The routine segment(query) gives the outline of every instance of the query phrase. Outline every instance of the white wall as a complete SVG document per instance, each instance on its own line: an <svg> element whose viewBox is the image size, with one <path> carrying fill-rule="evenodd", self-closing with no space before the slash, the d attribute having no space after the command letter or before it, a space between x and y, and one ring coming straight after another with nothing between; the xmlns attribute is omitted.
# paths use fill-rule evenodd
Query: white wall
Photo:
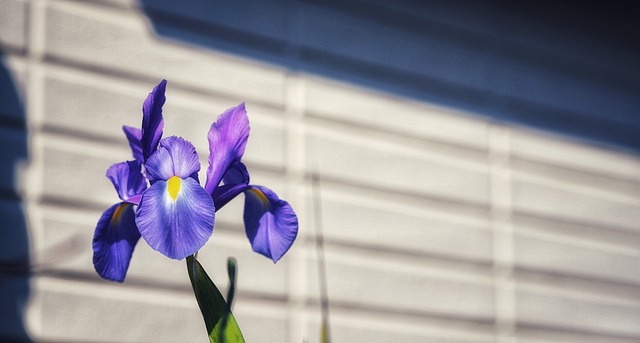
<svg viewBox="0 0 640 343"><path fill-rule="evenodd" d="M140 241L124 285L101 280L93 270L90 247L93 229L102 211L118 199L104 172L110 164L131 158L121 125L140 125L142 100L161 78L169 79L165 112L165 135L180 135L194 142L206 167L206 134L213 119L225 109L245 100L248 108L252 130L245 158L254 183L267 185L293 204L301 221L300 234L292 250L276 265L251 251L243 230L240 198L218 213L213 237L200 254L200 260L219 285L226 286L224 262L230 254L239 260L239 293L234 307L238 320L249 342L318 342L320 314L309 174L318 170L322 179L322 200L333 339L338 342L633 342L640 340L640 158L492 122L451 110L156 37L143 13L128 0L96 2L3 0L0 5L0 42L4 50L4 62L19 83L27 109L30 151L22 185L36 266L27 324L33 338L42 341L192 342L205 340L204 326L189 285L184 262L166 259Z"/></svg>

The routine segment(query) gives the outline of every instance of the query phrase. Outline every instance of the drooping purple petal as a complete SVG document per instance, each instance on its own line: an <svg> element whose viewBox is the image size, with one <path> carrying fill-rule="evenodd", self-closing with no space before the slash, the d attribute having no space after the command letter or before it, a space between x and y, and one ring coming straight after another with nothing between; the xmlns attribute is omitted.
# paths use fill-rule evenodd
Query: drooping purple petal
<svg viewBox="0 0 640 343"><path fill-rule="evenodd" d="M145 166L149 180L152 184L159 180L167 180L173 176L177 176L183 179L191 177L198 181L197 173L200 169L200 165L198 156L194 146L190 142L175 136L163 138L160 142L160 147L148 160Z"/></svg>
<svg viewBox="0 0 640 343"><path fill-rule="evenodd" d="M213 230L215 211L213 200L209 194L192 178L180 179L177 193L170 193L169 188L169 182L162 180L158 180L144 193L136 214L136 224L143 238L152 248L173 259L182 259L198 251L207 241L211 235Z"/></svg>
<svg viewBox="0 0 640 343"><path fill-rule="evenodd" d="M118 163L113 165L107 170L106 175L112 182L121 200L127 202L138 205L141 195L146 188L147 187L145 179L141 172L141 162L136 160Z"/></svg>
<svg viewBox="0 0 640 343"><path fill-rule="evenodd" d="M141 142L143 157L145 162L157 149L158 143L162 136L162 132L164 124L162 114L162 107L166 100L165 93L167 80L162 80L149 94L143 105L143 118L141 130Z"/></svg>
<svg viewBox="0 0 640 343"><path fill-rule="evenodd" d="M251 186L251 189L245 191L245 199L244 220L247 235L251 243L253 250L271 259L275 263L286 253L293 243L297 235L298 229L298 220L296 215L292 208L286 201L279 199L275 193L266 187L260 186Z"/></svg>
<svg viewBox="0 0 640 343"><path fill-rule="evenodd" d="M231 108L222 113L212 125L208 134L209 145L210 149L209 159L209 165L207 171L207 178L205 186L205 190L211 194L219 184L228 168L238 162L244 153L249 134L249 122L244 102L236 107Z"/></svg>
<svg viewBox="0 0 640 343"><path fill-rule="evenodd" d="M144 159L142 150L142 146L141 142L142 134L141 130L136 128L124 125L123 130L127 138L132 151L132 154L135 159L143 163L144 163Z"/></svg>
<svg viewBox="0 0 640 343"><path fill-rule="evenodd" d="M111 207L104 212L97 224L93 239L93 262L95 269L100 276L106 279L119 282L123 282L126 275L134 248L140 237L140 234L136 226L133 208L133 205L128 203L119 203Z"/></svg>

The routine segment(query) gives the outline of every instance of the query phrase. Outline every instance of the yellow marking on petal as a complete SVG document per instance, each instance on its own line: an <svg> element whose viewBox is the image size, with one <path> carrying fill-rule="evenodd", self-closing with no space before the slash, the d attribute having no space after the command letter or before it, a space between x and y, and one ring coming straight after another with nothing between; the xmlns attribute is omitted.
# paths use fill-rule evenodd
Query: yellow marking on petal
<svg viewBox="0 0 640 343"><path fill-rule="evenodd" d="M268 199L264 193L260 190L255 188L252 188L251 190L258 198L263 204L268 205L270 204Z"/></svg>
<svg viewBox="0 0 640 343"><path fill-rule="evenodd" d="M114 222L118 222L121 218L123 211L131 205L127 203L123 203L116 207L111 219L112 224Z"/></svg>
<svg viewBox="0 0 640 343"><path fill-rule="evenodd" d="M168 192L171 198L175 201L176 201L179 192L181 187L181 180L178 176L174 176L169 179L167 184L168 190Z"/></svg>

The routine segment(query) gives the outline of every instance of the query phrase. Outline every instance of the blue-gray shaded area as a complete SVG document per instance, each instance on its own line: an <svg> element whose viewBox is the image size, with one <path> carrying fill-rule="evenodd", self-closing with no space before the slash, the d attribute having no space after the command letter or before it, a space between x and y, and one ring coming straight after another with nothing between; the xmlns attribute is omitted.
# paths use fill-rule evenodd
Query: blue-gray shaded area
<svg viewBox="0 0 640 343"><path fill-rule="evenodd" d="M202 0L181 1L159 0L144 0L144 7L158 35L264 60L294 69L323 75L461 109L500 121L539 128L636 153L640 152L640 32L639 7L634 2L474 1L350 0L267 1L255 0L224 1Z"/></svg>
<svg viewBox="0 0 640 343"><path fill-rule="evenodd" d="M3 63L3 55L0 49L0 161L0 228L0 342L31 342L24 325L24 314L30 291L29 279L30 275L30 268L29 251L30 247L26 221L19 193L16 187L17 174L16 165L27 160L27 134L25 116L23 106L13 79Z"/></svg>

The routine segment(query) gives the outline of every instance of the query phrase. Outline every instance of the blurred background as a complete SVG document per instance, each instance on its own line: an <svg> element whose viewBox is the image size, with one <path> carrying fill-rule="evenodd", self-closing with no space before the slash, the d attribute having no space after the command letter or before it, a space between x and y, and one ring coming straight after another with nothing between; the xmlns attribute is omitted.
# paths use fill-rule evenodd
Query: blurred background
<svg viewBox="0 0 640 343"><path fill-rule="evenodd" d="M248 342L320 342L321 305L311 175L320 176L324 249L332 342L638 342L640 338L640 37L639 8L633 2L471 1L304 1L0 0L0 342L206 342L205 327L189 284L184 261L168 260L139 241L124 285L101 280L92 267L91 238L100 213L119 200L104 173L111 164L132 158L121 125L140 126L142 101L162 78L168 79L164 135L180 135L194 143L206 168L208 126L226 109L246 100L252 130L244 159L255 184L266 185L294 205L300 220L300 234L291 251L276 265L251 251L243 229L241 196L217 213L214 235L198 257L223 292L227 284L225 266L227 255L238 258L239 279L234 311Z"/></svg>

